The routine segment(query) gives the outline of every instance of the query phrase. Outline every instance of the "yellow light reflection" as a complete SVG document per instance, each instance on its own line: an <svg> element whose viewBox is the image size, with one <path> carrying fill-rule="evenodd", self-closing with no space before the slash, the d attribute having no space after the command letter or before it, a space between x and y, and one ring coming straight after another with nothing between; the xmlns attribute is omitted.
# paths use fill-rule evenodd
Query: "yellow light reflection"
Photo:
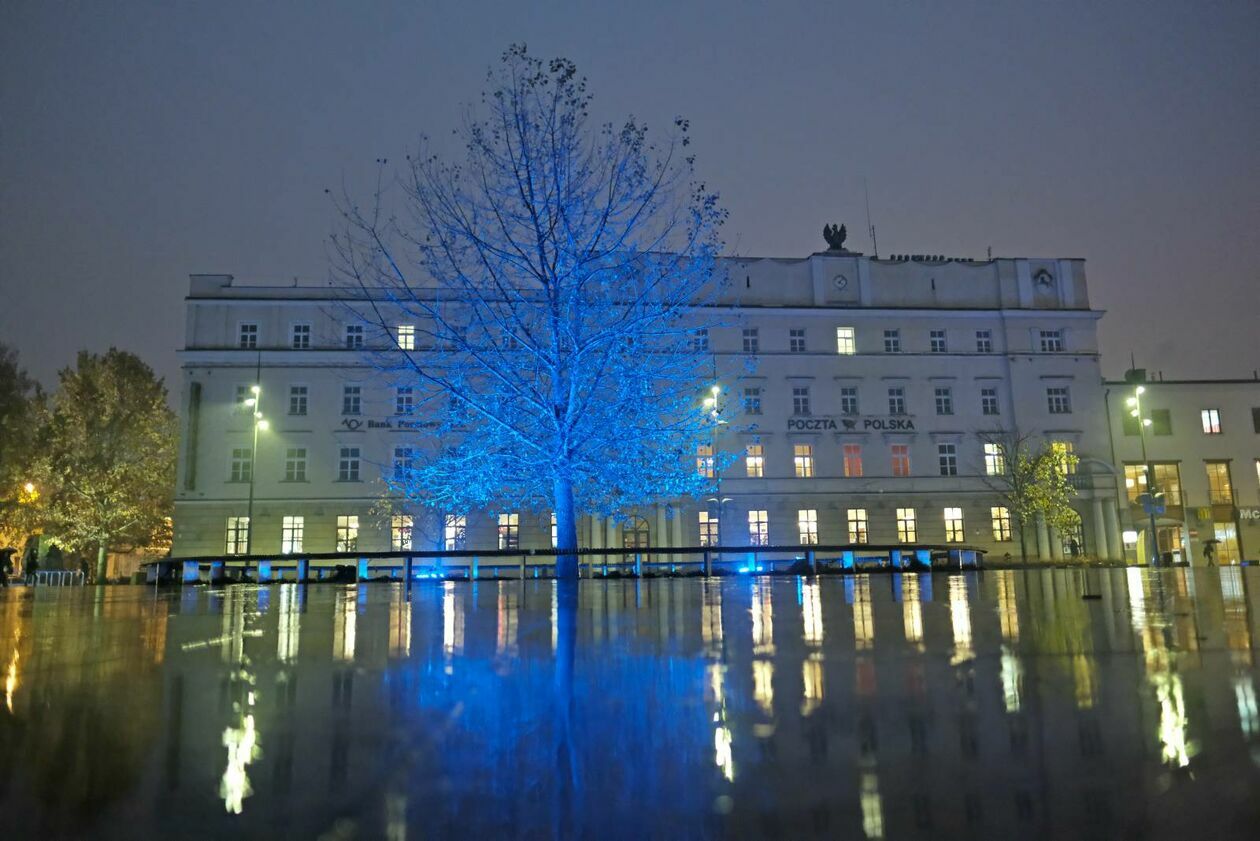
<svg viewBox="0 0 1260 841"><path fill-rule="evenodd" d="M715 763L722 771L725 778L729 781L733 781L735 774L732 749L732 733L727 727L720 725L715 728L714 739Z"/></svg>
<svg viewBox="0 0 1260 841"><path fill-rule="evenodd" d="M1074 681L1076 706L1078 710L1092 709L1096 701L1098 684L1097 663L1093 656L1082 653L1077 653L1072 656L1072 669Z"/></svg>
<svg viewBox="0 0 1260 841"><path fill-rule="evenodd" d="M802 614L805 642L812 647L820 646L824 641L824 630L820 599L820 590L817 582L807 582L802 585Z"/></svg>
<svg viewBox="0 0 1260 841"><path fill-rule="evenodd" d="M952 666L974 658L974 651L972 645L972 630L966 580L960 575L950 576L949 587L951 620L954 642L954 647L951 659Z"/></svg>
<svg viewBox="0 0 1260 841"><path fill-rule="evenodd" d="M443 599L443 650L447 657L446 672L450 673L452 669L451 656L463 654L464 642L464 624L463 601L456 598L455 583L447 580L443 585L444 592Z"/></svg>
<svg viewBox="0 0 1260 841"><path fill-rule="evenodd" d="M861 776L860 800L864 833L868 839L882 839L884 835L884 821L882 805L882 799L879 792L878 777L875 772L864 772Z"/></svg>
<svg viewBox="0 0 1260 841"><path fill-rule="evenodd" d="M355 587L337 591L334 612L333 658L340 661L352 661L355 655L356 641L357 609Z"/></svg>
<svg viewBox="0 0 1260 841"><path fill-rule="evenodd" d="M807 716L813 713L822 703L824 696L824 676L823 661L812 657L803 662L802 668L803 686L803 699L801 709L801 716Z"/></svg>
<svg viewBox="0 0 1260 841"><path fill-rule="evenodd" d="M904 634L906 641L917 647L919 651L924 651L923 638L923 623L920 584L918 575L906 575L902 577L903 587L903 620Z"/></svg>
<svg viewBox="0 0 1260 841"><path fill-rule="evenodd" d="M722 598L720 587L706 581L702 586L702 626L701 631L706 655L711 657L720 656L723 639Z"/></svg>
<svg viewBox="0 0 1260 841"><path fill-rule="evenodd" d="M9 714L14 714L14 694L19 684L18 671L20 656L18 645L21 636L20 629L15 629L14 638L14 646L8 667L6 671L5 684L5 704Z"/></svg>
<svg viewBox="0 0 1260 841"><path fill-rule="evenodd" d="M1237 674L1233 680L1233 685L1242 736L1249 739L1255 737L1260 731L1260 714L1257 710L1257 702L1253 682L1250 676L1245 674Z"/></svg>
<svg viewBox="0 0 1260 841"><path fill-rule="evenodd" d="M774 697L773 682L774 666L772 662L767 660L754 660L752 664L753 672L754 696L755 701L767 716L773 716L773 705Z"/></svg>
<svg viewBox="0 0 1260 841"><path fill-rule="evenodd" d="M1020 711L1022 706L1022 669L1019 659L1008 645L1003 645L1001 659L1001 677L1004 697L1005 709L1007 713L1016 713Z"/></svg>
<svg viewBox="0 0 1260 841"><path fill-rule="evenodd" d="M1014 643L1018 642L1020 632L1018 614L1018 605L1015 590L1014 570L999 570L997 574L998 596L998 612L1002 637L1004 641Z"/></svg>
<svg viewBox="0 0 1260 841"><path fill-rule="evenodd" d="M291 663L296 660L299 650L301 615L298 604L296 584L280 584L279 601L277 647L277 657L281 663Z"/></svg>
<svg viewBox="0 0 1260 841"><path fill-rule="evenodd" d="M227 750L227 765L220 781L219 794L223 798L226 811L231 814L241 814L243 810L243 800L253 793L246 767L259 755L254 716L250 713L243 716L240 727L226 727L221 741Z"/></svg>
<svg viewBox="0 0 1260 841"><path fill-rule="evenodd" d="M774 655L774 641L772 591L769 583L761 580L753 580L752 630L753 650L756 655Z"/></svg>
<svg viewBox="0 0 1260 841"><path fill-rule="evenodd" d="M854 597L853 614L855 641L855 647L859 650L868 650L873 647L875 633L873 621L869 575L859 575L854 582Z"/></svg>
<svg viewBox="0 0 1260 841"><path fill-rule="evenodd" d="M399 587L390 605L389 622L389 648L390 656L400 658L406 658L410 656L411 641L411 602L407 597L405 587Z"/></svg>

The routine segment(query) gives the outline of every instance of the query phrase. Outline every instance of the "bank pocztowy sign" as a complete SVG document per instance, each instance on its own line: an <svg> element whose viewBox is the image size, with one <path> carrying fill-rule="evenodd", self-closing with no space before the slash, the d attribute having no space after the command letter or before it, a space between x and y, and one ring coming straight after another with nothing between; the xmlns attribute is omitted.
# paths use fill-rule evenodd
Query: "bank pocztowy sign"
<svg viewBox="0 0 1260 841"><path fill-rule="evenodd" d="M835 431L839 432L866 431L915 431L913 420L907 417L798 417L788 418L787 431Z"/></svg>
<svg viewBox="0 0 1260 841"><path fill-rule="evenodd" d="M351 431L358 431L362 429L410 430L436 428L436 422L404 419L386 419L382 420L354 418L344 418L341 423L342 427Z"/></svg>

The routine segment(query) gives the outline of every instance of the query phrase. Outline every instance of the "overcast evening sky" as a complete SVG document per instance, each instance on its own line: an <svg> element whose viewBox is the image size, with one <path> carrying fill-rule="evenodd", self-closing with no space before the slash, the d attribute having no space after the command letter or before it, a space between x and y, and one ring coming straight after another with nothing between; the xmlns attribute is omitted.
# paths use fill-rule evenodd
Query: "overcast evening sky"
<svg viewBox="0 0 1260 841"><path fill-rule="evenodd" d="M863 187L866 182L881 252L1086 258L1093 307L1108 311L1101 328L1105 374L1119 376L1133 350L1140 364L1174 377L1250 376L1260 365L1260 34L1260 2L953 2L681 3L89 2L0 1L0 341L17 346L27 369L49 384L80 347L132 349L176 382L188 273L229 273L246 283L324 282L329 275L325 241L335 222L324 187L367 187L374 158L402 159L422 133L446 137L483 86L485 71L511 42L525 42L535 55L571 57L588 78L602 120L633 114L664 131L675 114L690 118L701 171L731 212L725 239L741 255L801 256L824 249L822 224L847 222L850 248L869 253Z"/></svg>

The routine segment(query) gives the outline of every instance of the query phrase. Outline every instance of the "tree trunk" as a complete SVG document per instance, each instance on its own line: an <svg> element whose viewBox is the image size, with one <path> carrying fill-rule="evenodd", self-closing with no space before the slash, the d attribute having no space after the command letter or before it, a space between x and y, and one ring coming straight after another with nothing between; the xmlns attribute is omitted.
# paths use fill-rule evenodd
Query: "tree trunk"
<svg viewBox="0 0 1260 841"><path fill-rule="evenodd" d="M553 485L554 507L556 519L556 547L558 551L556 558L556 575L558 579L576 580L579 576L578 556L571 550L577 549L576 518L572 482L568 477L554 479Z"/></svg>
<svg viewBox="0 0 1260 841"><path fill-rule="evenodd" d="M1024 564L1026 565L1028 561L1026 543L1025 524L1022 518L1019 521L1019 522L1021 557Z"/></svg>
<svg viewBox="0 0 1260 841"><path fill-rule="evenodd" d="M95 577L95 582L104 582L106 577L107 569L106 547L102 542L98 547L97 559Z"/></svg>

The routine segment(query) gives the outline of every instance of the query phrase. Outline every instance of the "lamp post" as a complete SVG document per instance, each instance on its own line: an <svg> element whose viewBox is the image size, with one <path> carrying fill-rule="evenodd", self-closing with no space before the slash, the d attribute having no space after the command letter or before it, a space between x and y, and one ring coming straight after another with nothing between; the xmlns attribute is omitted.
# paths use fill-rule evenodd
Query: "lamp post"
<svg viewBox="0 0 1260 841"><path fill-rule="evenodd" d="M1155 482L1153 466L1148 458L1145 440L1145 428L1151 425L1152 421L1142 415L1141 396L1146 391L1143 385L1137 385L1133 396L1127 399L1126 403L1130 408L1130 416L1137 420L1141 450L1141 457L1145 468L1147 485L1146 494L1146 509L1149 515L1148 561L1149 565L1159 565L1157 535L1156 531Z"/></svg>
<svg viewBox="0 0 1260 841"><path fill-rule="evenodd" d="M269 423L263 416L260 409L261 393L261 385L257 382L250 388L252 396L246 399L245 405L252 410L253 422L252 445L251 452L246 524L246 554L252 554L253 550L252 534L254 525L253 512L256 466L259 431L266 431L269 427Z"/></svg>
<svg viewBox="0 0 1260 841"><path fill-rule="evenodd" d="M721 392L721 386L716 383L711 386L709 396L704 398L703 403L706 411L712 420L709 464L715 483L715 497L708 500L717 502L717 546L723 545L721 535L723 520L722 507L724 502L731 500L722 496L721 485L721 473L718 468L717 453L717 438L719 426L727 422L721 419L718 398Z"/></svg>

